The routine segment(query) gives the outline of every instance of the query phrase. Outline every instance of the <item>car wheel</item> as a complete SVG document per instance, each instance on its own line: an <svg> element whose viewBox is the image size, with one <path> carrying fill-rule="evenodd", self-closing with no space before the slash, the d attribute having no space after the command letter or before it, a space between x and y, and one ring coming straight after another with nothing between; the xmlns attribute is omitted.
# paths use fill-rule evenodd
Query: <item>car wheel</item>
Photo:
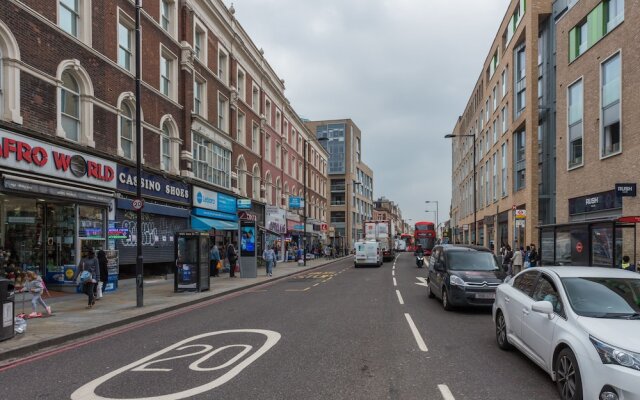
<svg viewBox="0 0 640 400"><path fill-rule="evenodd" d="M449 301L448 296L448 294L446 288L443 287L442 290L442 303L444 310L449 311L451 311L453 308Z"/></svg>
<svg viewBox="0 0 640 400"><path fill-rule="evenodd" d="M427 292L428 298L435 298L435 296L432 291L430 285L429 281L427 281Z"/></svg>
<svg viewBox="0 0 640 400"><path fill-rule="evenodd" d="M565 347L558 355L556 359L555 366L556 383L558 391L562 400L582 400L583 398L581 377L579 367L575 356L571 350Z"/></svg>
<svg viewBox="0 0 640 400"><path fill-rule="evenodd" d="M496 337L497 343L500 349L504 350L508 350L512 349L512 345L508 342L506 321L501 311L497 311L496 318Z"/></svg>

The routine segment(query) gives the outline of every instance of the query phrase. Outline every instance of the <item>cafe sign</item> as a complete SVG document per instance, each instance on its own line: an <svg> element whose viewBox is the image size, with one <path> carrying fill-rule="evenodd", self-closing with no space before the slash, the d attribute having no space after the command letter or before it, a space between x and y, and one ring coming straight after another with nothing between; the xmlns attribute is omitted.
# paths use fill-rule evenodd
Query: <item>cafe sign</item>
<svg viewBox="0 0 640 400"><path fill-rule="evenodd" d="M59 178L72 181L116 189L116 163L98 157L57 146L12 132L0 129L0 166L29 172L44 176Z"/></svg>
<svg viewBox="0 0 640 400"><path fill-rule="evenodd" d="M168 179L161 176L152 174L142 171L140 183L142 188L142 195L157 198L184 204L191 204L191 193L190 186L185 183ZM135 168L118 165L117 172L117 187L120 191L132 193L136 193L138 180Z"/></svg>

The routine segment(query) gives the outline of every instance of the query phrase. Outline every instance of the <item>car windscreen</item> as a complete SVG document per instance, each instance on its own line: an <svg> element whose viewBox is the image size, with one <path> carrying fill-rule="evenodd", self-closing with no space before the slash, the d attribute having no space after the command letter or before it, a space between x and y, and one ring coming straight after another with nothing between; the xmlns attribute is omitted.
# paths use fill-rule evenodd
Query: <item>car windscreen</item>
<svg viewBox="0 0 640 400"><path fill-rule="evenodd" d="M473 271L491 271L498 270L499 266L493 254L488 252L474 251L454 251L456 250L446 252L447 262L450 270Z"/></svg>
<svg viewBox="0 0 640 400"><path fill-rule="evenodd" d="M640 314L640 279L631 277L629 278L563 278L562 282L572 309L580 316L600 318L638 318Z"/></svg>

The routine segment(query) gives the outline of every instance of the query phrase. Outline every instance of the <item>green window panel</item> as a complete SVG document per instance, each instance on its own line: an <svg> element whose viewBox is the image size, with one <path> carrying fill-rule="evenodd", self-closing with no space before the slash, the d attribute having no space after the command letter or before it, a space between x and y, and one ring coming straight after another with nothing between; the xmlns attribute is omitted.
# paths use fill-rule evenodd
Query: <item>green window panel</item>
<svg viewBox="0 0 640 400"><path fill-rule="evenodd" d="M572 62L578 55L578 28L574 27L569 33L569 62Z"/></svg>
<svg viewBox="0 0 640 400"><path fill-rule="evenodd" d="M587 47L590 48L604 36L605 25L604 14L604 4L600 3L597 7L593 9L587 18L588 24L588 30Z"/></svg>

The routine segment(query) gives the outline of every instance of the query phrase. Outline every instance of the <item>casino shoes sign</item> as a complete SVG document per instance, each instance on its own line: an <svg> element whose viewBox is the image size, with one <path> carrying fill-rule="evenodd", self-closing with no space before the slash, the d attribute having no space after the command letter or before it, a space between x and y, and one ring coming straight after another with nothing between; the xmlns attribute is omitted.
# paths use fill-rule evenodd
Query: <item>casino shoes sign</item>
<svg viewBox="0 0 640 400"><path fill-rule="evenodd" d="M58 178L115 189L116 185L116 163L87 154L77 152L4 130L0 130L0 166L34 173L40 175Z"/></svg>

